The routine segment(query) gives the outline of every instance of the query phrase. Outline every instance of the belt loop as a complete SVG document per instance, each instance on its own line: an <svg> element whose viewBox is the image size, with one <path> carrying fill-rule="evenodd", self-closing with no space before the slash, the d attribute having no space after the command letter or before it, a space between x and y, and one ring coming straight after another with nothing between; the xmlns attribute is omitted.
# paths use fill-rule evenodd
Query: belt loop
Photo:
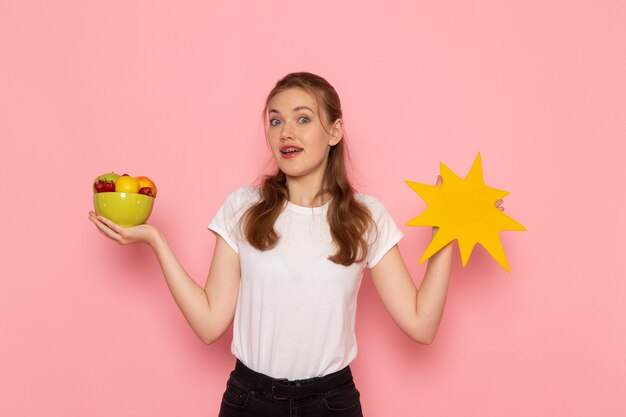
<svg viewBox="0 0 626 417"><path fill-rule="evenodd" d="M301 383L300 381L296 381L295 384L296 392L295 396L297 397L295 398L299 398L301 391Z"/></svg>
<svg viewBox="0 0 626 417"><path fill-rule="evenodd" d="M316 382L318 387L318 389L322 395L323 396L325 396L326 392L326 390L323 377L319 377Z"/></svg>
<svg viewBox="0 0 626 417"><path fill-rule="evenodd" d="M263 392L263 378L260 374L256 376L257 380L257 392Z"/></svg>

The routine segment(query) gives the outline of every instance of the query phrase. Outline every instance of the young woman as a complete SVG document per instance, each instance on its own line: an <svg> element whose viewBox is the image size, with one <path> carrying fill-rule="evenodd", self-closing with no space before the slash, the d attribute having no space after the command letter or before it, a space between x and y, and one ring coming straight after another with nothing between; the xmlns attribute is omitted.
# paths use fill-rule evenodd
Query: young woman
<svg viewBox="0 0 626 417"><path fill-rule="evenodd" d="M364 268L369 268L377 292L393 320L413 340L426 344L432 343L440 323L447 293L452 249L449 245L430 258L423 281L417 291L396 245L403 236L382 204L373 197L356 194L349 182L344 162L345 143L340 100L334 88L324 78L308 73L292 73L279 80L267 97L265 109L267 142L277 165L276 173L265 178L260 188L242 187L229 195L209 226L217 238L206 286L202 289L183 269L161 233L149 224L125 228L90 212L90 219L104 235L122 244L147 243L154 250L174 299L196 334L207 344L216 341L234 321L232 351L237 359L222 400L219 416L362 416L361 406L349 367L357 352L354 327L357 295Z"/></svg>

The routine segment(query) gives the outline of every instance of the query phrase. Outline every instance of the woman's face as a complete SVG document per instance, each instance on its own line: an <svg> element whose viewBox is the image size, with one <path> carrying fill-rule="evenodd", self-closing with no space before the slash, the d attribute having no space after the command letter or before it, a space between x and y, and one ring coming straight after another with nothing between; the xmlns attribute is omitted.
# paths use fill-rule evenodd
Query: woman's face
<svg viewBox="0 0 626 417"><path fill-rule="evenodd" d="M327 116L318 105L315 96L300 88L291 88L275 95L268 104L268 119L267 138L269 146L280 170L290 177L309 177L321 180L324 174L330 147L338 144L343 135L341 119L331 122L327 120Z"/></svg>

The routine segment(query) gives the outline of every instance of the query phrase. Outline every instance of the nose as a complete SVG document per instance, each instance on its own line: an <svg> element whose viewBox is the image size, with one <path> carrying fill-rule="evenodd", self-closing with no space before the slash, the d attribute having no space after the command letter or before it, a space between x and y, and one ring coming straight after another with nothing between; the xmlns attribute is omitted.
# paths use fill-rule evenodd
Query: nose
<svg viewBox="0 0 626 417"><path fill-rule="evenodd" d="M288 140L293 140L294 136L293 137L293 132L291 128L288 123L284 123L281 132L280 138L281 142L284 142Z"/></svg>

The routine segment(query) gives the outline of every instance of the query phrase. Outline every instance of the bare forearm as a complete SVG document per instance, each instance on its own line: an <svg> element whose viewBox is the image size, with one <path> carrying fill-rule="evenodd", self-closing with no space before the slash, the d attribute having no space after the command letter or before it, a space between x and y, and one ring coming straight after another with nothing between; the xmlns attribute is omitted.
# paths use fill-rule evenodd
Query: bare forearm
<svg viewBox="0 0 626 417"><path fill-rule="evenodd" d="M392 248L371 271L374 284L383 303L397 325L411 338L420 343L428 344L432 342L437 332L444 308L448 287L452 246L446 246L430 258L424 278L419 289L417 289L406 267L397 247Z"/></svg>
<svg viewBox="0 0 626 417"><path fill-rule="evenodd" d="M153 249L163 272L166 282L175 301L186 319L194 331L201 339L205 341L210 338L210 310L208 300L204 289L193 280L186 272L171 249L163 235L159 234L155 236L150 245Z"/></svg>
<svg viewBox="0 0 626 417"><path fill-rule="evenodd" d="M429 259L428 264L424 278L417 292L416 299L416 311L417 319L420 324L420 332L423 336L426 343L432 342L438 330L443 313L447 295L449 281L452 252L452 246L449 245L443 248Z"/></svg>
<svg viewBox="0 0 626 417"><path fill-rule="evenodd" d="M95 212L89 212L89 218L103 235L123 245L142 243L147 244L152 248L162 269L168 286L176 302L184 316L194 331L204 342L209 343L213 342L223 334L232 320L234 313L238 291L239 277L239 264L238 255L230 249L222 238L218 237L206 287L202 288L188 275L180 264L163 235L153 225L145 224L132 227L123 227L101 216L97 216Z"/></svg>

